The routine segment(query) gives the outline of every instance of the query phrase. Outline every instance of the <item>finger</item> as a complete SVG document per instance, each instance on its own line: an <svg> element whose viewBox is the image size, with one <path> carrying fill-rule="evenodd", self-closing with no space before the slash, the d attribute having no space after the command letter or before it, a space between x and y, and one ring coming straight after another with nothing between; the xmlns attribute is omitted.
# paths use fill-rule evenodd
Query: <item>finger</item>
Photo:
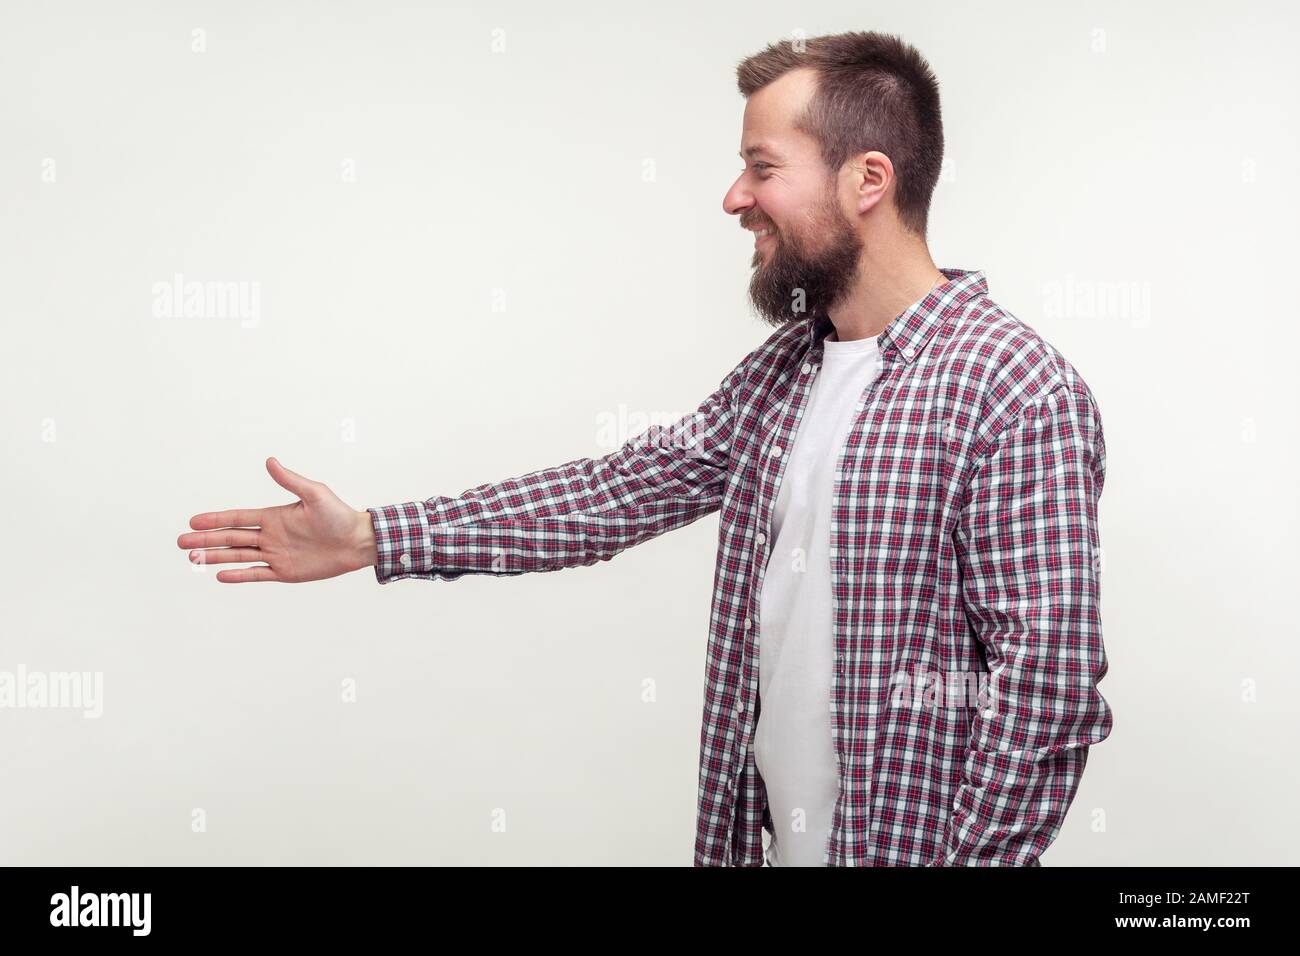
<svg viewBox="0 0 1300 956"><path fill-rule="evenodd" d="M267 470L279 485L304 500L311 500L317 495L319 490L318 483L288 469L278 462L278 458L270 457L266 461Z"/></svg>
<svg viewBox="0 0 1300 956"><path fill-rule="evenodd" d="M253 562L266 560L265 554L256 548L214 548L200 551L190 551L189 560L196 564L235 563Z"/></svg>
<svg viewBox="0 0 1300 956"><path fill-rule="evenodd" d="M193 516L190 520L190 527L195 530L204 530L217 528L238 527L260 527L263 519L264 512L270 509L239 509L204 513Z"/></svg>
<svg viewBox="0 0 1300 956"><path fill-rule="evenodd" d="M184 533L177 538L178 547L184 549L193 548L260 547L260 530L252 529L226 528L218 531Z"/></svg>
<svg viewBox="0 0 1300 956"><path fill-rule="evenodd" d="M257 565L242 569L229 569L218 572L215 579L223 583L240 583L266 581L273 581L278 582L282 579L267 565Z"/></svg>

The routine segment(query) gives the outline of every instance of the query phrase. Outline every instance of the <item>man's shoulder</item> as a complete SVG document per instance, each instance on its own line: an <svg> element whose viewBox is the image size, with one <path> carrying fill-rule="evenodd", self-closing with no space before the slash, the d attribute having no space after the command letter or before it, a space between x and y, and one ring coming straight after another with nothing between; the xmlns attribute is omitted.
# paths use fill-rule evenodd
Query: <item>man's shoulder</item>
<svg viewBox="0 0 1300 956"><path fill-rule="evenodd" d="M965 403L977 410L977 431L988 439L1035 404L1065 397L1081 416L1099 421L1095 397L1076 367L1033 326L1003 307L986 294L979 294L963 302L946 321L936 343L935 359L942 376L962 391Z"/></svg>
<svg viewBox="0 0 1300 956"><path fill-rule="evenodd" d="M809 317L788 321L770 331L765 340L746 354L737 367L737 371L741 371L752 381L759 381L787 371L791 362L801 355L809 339Z"/></svg>

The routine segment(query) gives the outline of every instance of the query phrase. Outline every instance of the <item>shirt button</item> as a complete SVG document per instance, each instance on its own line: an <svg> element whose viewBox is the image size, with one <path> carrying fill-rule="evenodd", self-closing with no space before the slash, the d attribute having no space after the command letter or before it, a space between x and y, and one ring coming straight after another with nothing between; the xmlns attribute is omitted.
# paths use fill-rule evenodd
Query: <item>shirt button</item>
<svg viewBox="0 0 1300 956"><path fill-rule="evenodd" d="M773 457L780 457L783 451L782 447L778 445L773 448L771 453Z"/></svg>
<svg viewBox="0 0 1300 956"><path fill-rule="evenodd" d="M813 367L810 363L805 363L802 367L802 373L807 374L811 372Z"/></svg>
<svg viewBox="0 0 1300 956"><path fill-rule="evenodd" d="M756 537L756 542L760 545L764 544L766 540L766 536L764 532L759 532Z"/></svg>
<svg viewBox="0 0 1300 956"><path fill-rule="evenodd" d="M403 553L405 554L400 555L399 560L400 565L405 568L409 568L411 563L410 555Z"/></svg>
<svg viewBox="0 0 1300 956"><path fill-rule="evenodd" d="M750 629L751 625L750 618L746 617L744 620L744 629Z"/></svg>

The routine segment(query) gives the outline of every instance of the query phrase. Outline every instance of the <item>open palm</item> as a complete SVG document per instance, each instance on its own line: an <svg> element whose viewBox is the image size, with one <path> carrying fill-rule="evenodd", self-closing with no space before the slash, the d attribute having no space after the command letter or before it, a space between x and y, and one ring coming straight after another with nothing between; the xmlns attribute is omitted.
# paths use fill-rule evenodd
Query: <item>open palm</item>
<svg viewBox="0 0 1300 956"><path fill-rule="evenodd" d="M300 498L293 504L256 509L237 509L197 514L189 520L193 531L179 536L178 547L191 550L190 560L201 564L263 562L252 567L221 570L216 577L223 583L270 581L297 583L325 579L373 565L375 544L369 513L351 508L321 482L312 481L282 466L275 457L267 459L266 468L276 483Z"/></svg>

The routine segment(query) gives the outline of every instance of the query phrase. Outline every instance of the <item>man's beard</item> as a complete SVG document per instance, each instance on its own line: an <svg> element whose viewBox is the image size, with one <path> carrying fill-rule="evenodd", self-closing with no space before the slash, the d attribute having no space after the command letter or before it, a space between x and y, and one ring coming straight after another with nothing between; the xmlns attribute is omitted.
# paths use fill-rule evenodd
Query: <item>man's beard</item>
<svg viewBox="0 0 1300 956"><path fill-rule="evenodd" d="M810 248L797 237L783 233L773 233L774 246L766 263L763 259L763 251L756 249L753 259L754 272L749 288L750 299L760 316L771 325L779 326L790 320L825 313L845 297L858 277L857 271L863 243L835 203L833 194L828 194L818 211L816 222L806 228L816 235L821 248Z"/></svg>

